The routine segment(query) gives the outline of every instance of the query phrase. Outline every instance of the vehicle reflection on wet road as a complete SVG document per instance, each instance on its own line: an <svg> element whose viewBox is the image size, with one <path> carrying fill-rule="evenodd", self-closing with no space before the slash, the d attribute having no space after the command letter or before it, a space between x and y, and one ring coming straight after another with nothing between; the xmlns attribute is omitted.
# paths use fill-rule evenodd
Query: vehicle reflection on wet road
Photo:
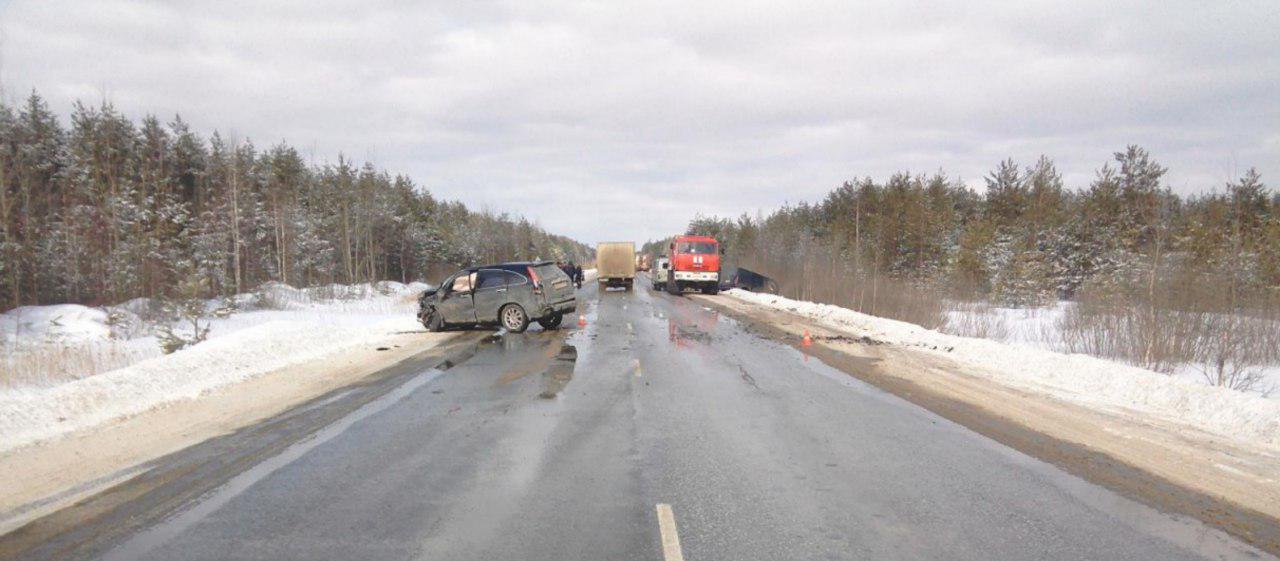
<svg viewBox="0 0 1280 561"><path fill-rule="evenodd" d="M470 359L418 383L238 487L220 490L213 508L194 508L113 546L106 558L155 559L448 559L453 560L684 559L1193 559L1241 555L1240 547L1192 523L1168 517L1060 472L865 384L787 346L764 338L690 299L644 290L602 292L592 283L578 293L585 303L586 327L567 321L561 331L511 334L481 345Z"/></svg>

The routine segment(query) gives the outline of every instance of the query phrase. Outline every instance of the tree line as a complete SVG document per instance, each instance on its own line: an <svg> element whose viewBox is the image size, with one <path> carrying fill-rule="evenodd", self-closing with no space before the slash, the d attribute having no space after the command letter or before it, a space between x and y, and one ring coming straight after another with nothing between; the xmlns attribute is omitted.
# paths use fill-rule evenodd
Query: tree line
<svg viewBox="0 0 1280 561"><path fill-rule="evenodd" d="M23 305L71 302L92 304L113 303L136 297L166 297L179 283L195 282L208 297L244 292L271 280L297 285L423 280L445 268L513 259L587 259L590 248L567 237L553 235L522 217L469 210L462 203L439 200L410 179L341 157L334 163L310 165L295 148L283 142L266 149L214 132L206 141L178 116L166 124L149 115L136 124L108 103L92 106L76 102L66 128L35 92L16 108L0 102L0 310Z"/></svg>
<svg viewBox="0 0 1280 561"><path fill-rule="evenodd" d="M1073 299L1086 290L1112 290L1151 293L1151 284L1204 282L1240 305L1276 296L1280 288L1280 194L1270 191L1253 168L1235 180L1199 194L1179 197L1164 182L1165 169L1140 147L1130 146L1100 167L1088 187L1067 189L1053 161L1045 156L1025 168L1012 160L1001 161L985 178L986 190L980 193L941 173L932 175L897 173L880 183L868 177L844 183L819 202L790 204L767 215L732 218L698 216L689 223L687 233L715 236L725 244L732 262L769 268L767 272L785 278L802 269L802 257L819 249L847 271L882 275L918 287L934 288L960 298L989 298L1009 305L1035 305L1057 298ZM651 243L646 250L660 252L661 243Z"/></svg>
<svg viewBox="0 0 1280 561"><path fill-rule="evenodd" d="M1026 166L1006 159L987 175L981 193L943 174L896 173L881 183L869 178L846 182L815 203L790 204L771 213L731 218L698 216L689 223L686 233L716 236L726 247L728 267L743 266L773 277L785 296L832 304L964 335L999 338L1000 318L973 312L976 306L1038 307L1061 299L1073 302L1041 337L1054 348L1117 359L1166 373L1190 363L1214 385L1256 390L1262 382L1261 366L1280 364L1280 222L1280 195L1268 188L1254 168L1232 181L1181 197L1164 182L1166 170L1143 148L1131 145L1103 164L1087 186L1067 188L1053 161L1045 156ZM664 254L666 240L647 243L645 252Z"/></svg>

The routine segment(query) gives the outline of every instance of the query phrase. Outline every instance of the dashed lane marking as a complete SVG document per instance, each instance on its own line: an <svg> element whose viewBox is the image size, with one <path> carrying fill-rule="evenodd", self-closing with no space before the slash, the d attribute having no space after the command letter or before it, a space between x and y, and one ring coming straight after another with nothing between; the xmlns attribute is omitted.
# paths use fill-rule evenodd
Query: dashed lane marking
<svg viewBox="0 0 1280 561"><path fill-rule="evenodd" d="M684 561L674 516L671 505L659 503L656 507L661 537L664 561Z"/></svg>

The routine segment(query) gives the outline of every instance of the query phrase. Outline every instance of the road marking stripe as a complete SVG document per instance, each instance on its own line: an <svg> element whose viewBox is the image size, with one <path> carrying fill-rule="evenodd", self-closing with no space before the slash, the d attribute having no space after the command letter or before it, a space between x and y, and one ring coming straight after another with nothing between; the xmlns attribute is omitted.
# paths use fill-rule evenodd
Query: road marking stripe
<svg viewBox="0 0 1280 561"><path fill-rule="evenodd" d="M672 508L669 504L657 504L656 507L658 518L662 544L664 561L684 561Z"/></svg>
<svg viewBox="0 0 1280 561"><path fill-rule="evenodd" d="M642 371L639 359L634 359L633 364L633 370L636 376L638 377L642 376Z"/></svg>

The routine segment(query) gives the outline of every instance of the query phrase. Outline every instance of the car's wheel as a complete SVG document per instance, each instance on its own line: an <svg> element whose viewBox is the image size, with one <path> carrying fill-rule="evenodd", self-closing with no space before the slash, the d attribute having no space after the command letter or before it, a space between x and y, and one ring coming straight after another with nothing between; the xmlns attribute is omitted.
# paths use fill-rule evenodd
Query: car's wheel
<svg viewBox="0 0 1280 561"><path fill-rule="evenodd" d="M681 291L681 288L678 282L673 280L669 280L665 285L665 287L668 293L674 295L679 295Z"/></svg>
<svg viewBox="0 0 1280 561"><path fill-rule="evenodd" d="M702 289L702 293L709 295L714 295L718 294L719 288L720 287L713 285L707 286Z"/></svg>
<svg viewBox="0 0 1280 561"><path fill-rule="evenodd" d="M502 326L510 332L516 333L520 333L526 330L530 321L528 316L524 309L518 304L508 304L500 310L499 315Z"/></svg>
<svg viewBox="0 0 1280 561"><path fill-rule="evenodd" d="M538 320L538 323L542 326L544 330L553 330L558 328L561 324L563 320L563 314L559 313L552 313L545 317Z"/></svg>
<svg viewBox="0 0 1280 561"><path fill-rule="evenodd" d="M625 283L624 290L627 291L632 291L633 287L633 281L628 279Z"/></svg>
<svg viewBox="0 0 1280 561"><path fill-rule="evenodd" d="M445 330L445 325L442 317L439 312L430 312L427 316L423 323L429 332L440 332Z"/></svg>

